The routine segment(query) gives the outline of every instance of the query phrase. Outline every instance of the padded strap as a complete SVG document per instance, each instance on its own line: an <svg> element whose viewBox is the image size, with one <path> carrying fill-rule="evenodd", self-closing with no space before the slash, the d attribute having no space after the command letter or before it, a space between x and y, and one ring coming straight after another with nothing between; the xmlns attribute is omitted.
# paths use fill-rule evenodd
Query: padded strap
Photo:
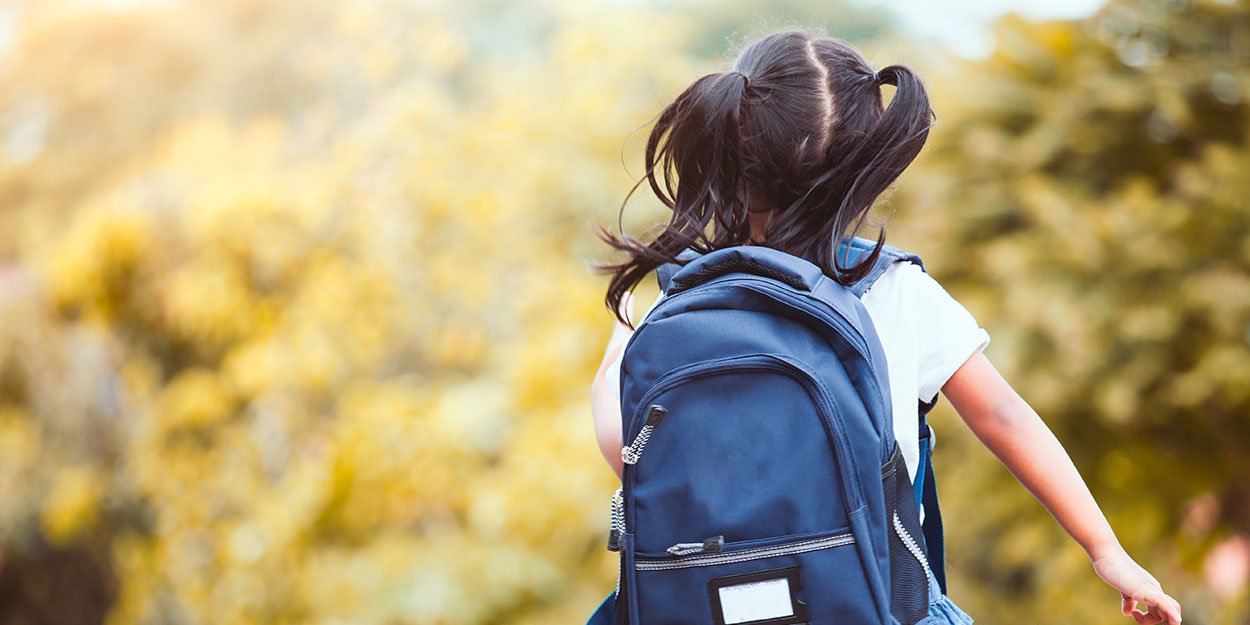
<svg viewBox="0 0 1250 625"><path fill-rule="evenodd" d="M849 289L858 297L862 297L893 263L902 260L907 260L921 266L923 271L923 263L918 255L888 244L883 244L877 260L870 271ZM845 266L850 267L858 263L861 255L870 253L877 241L856 236L849 239L849 253L847 249L848 241L844 240L839 247L837 260Z"/></svg>
<svg viewBox="0 0 1250 625"><path fill-rule="evenodd" d="M672 278L684 265L676 263L666 263L656 268L656 273L658 285L661 291L666 292L669 290ZM691 248L687 248L681 252L676 257L680 260L688 261L692 260L700 255L697 251Z"/></svg>
<svg viewBox="0 0 1250 625"><path fill-rule="evenodd" d="M907 260L924 268L922 259L918 255L885 243L882 248L877 262L869 273L850 288L857 297L861 297L886 270L894 261ZM844 253L849 259L847 266L855 265L860 254L870 251L876 244L875 240L857 236L844 240L838 248L839 260ZM674 275L684 267L684 263L666 263L656 269L657 282L661 291L668 292ZM688 262L697 258L701 255L693 248L687 248L677 255L677 259ZM846 249L848 241L851 249L848 254Z"/></svg>
<svg viewBox="0 0 1250 625"><path fill-rule="evenodd" d="M946 565L942 522L940 508L938 504L936 484L932 468L930 455L925 452L926 467L923 500L925 508L925 518L922 526L927 555L935 577L943 594L947 594L947 584L945 572Z"/></svg>
<svg viewBox="0 0 1250 625"><path fill-rule="evenodd" d="M686 264L671 277L669 287L665 292L674 293L697 286L721 276L736 273L745 273L771 278L800 291L812 291L823 277L819 267L803 259L769 247L753 245L738 245L715 250L699 257Z"/></svg>
<svg viewBox="0 0 1250 625"><path fill-rule="evenodd" d="M918 508L924 508L924 503L923 497L924 489L924 481L928 471L928 464L926 461L929 455L927 425L922 417L920 421L922 434L919 440L919 448L920 454L917 472L913 482L913 494L917 504Z"/></svg>

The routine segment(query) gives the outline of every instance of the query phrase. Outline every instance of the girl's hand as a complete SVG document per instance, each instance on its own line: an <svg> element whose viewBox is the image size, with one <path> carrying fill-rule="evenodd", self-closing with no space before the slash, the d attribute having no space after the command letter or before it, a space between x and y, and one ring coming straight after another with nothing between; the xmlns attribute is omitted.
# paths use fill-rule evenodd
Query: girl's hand
<svg viewBox="0 0 1250 625"><path fill-rule="evenodd" d="M1169 625L1179 625L1181 621L1181 609L1179 603L1163 591L1159 583L1152 575L1139 565L1120 547L1106 554L1091 558L1094 568L1099 577L1122 594L1122 614L1130 616L1140 625L1153 625L1165 622ZM1146 603L1147 610L1143 611L1135 607L1138 602Z"/></svg>

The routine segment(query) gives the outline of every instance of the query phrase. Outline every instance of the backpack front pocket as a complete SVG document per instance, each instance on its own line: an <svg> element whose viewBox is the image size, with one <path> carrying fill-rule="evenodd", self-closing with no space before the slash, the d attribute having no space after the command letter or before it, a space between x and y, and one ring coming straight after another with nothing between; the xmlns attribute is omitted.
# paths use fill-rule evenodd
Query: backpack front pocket
<svg viewBox="0 0 1250 625"><path fill-rule="evenodd" d="M850 528L724 543L715 537L689 543L678 543L663 553L635 553L628 557L638 608L630 622L651 625L672 625L709 622L718 625L785 625L803 623L826 625L875 622L877 615Z"/></svg>

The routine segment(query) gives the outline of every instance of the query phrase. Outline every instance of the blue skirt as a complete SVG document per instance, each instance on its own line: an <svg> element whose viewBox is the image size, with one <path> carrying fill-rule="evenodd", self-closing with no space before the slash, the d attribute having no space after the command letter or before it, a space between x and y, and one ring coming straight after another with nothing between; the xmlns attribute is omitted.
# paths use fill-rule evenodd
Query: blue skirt
<svg viewBox="0 0 1250 625"><path fill-rule="evenodd" d="M950 598L942 593L939 584L930 570L929 575L929 609L928 616L916 625L970 625L974 622L973 618L956 605Z"/></svg>

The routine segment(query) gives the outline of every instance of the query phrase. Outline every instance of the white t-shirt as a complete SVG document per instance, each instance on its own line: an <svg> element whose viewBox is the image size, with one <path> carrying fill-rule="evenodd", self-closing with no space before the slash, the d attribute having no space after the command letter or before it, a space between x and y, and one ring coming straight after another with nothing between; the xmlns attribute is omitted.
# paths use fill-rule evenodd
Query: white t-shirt
<svg viewBox="0 0 1250 625"><path fill-rule="evenodd" d="M951 296L936 280L914 263L901 260L888 267L861 299L878 333L887 361L895 435L906 461L910 478L914 482L919 460L918 417L918 400L931 402L945 383L963 363L989 343L990 337L966 308ZM620 355L610 366L605 374L619 396ZM657 298L646 311L648 315L661 298ZM930 450L935 445L936 435L930 438Z"/></svg>

